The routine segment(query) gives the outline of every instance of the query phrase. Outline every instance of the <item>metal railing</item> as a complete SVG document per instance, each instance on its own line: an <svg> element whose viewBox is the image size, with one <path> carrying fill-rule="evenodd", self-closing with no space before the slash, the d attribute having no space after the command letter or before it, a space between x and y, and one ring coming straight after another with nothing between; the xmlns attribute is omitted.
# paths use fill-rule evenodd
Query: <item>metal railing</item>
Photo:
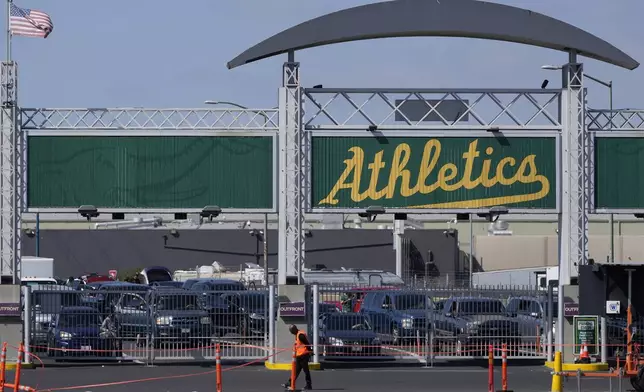
<svg viewBox="0 0 644 392"><path fill-rule="evenodd" d="M281 348L275 338L278 313L277 286L262 288L251 287L242 291L201 291L131 285L123 286L116 285L95 290L75 290L60 285L28 291L29 308L25 318L29 349L41 358L59 361L90 361L101 360L138 361L148 364L163 361L215 361L216 345L220 345L222 357L228 360L260 360L271 356ZM436 359L462 359L487 357L488 345L507 345L509 358L546 358L548 332L547 300L544 291L514 287L475 288L401 287L368 287L315 285L308 293L307 301L309 334L316 359L327 361L348 358L359 360L387 359L412 360L428 363Z"/></svg>
<svg viewBox="0 0 644 392"><path fill-rule="evenodd" d="M485 288L471 289L376 287L320 287L319 304L319 341L314 343L320 345L323 356L344 357L417 359L422 362L440 359L486 357L489 345L500 346L506 344L511 358L545 358L546 354L548 309L545 292L539 290L515 288Z"/></svg>
<svg viewBox="0 0 644 392"><path fill-rule="evenodd" d="M69 290L57 285L48 290L34 290L29 293L31 316L29 321L30 349L42 358L58 360L136 360L148 363L158 361L198 361L215 359L215 348L218 343L227 359L258 359L266 356L268 301L267 290L201 292L175 289L153 289L146 286L120 289L87 291Z"/></svg>

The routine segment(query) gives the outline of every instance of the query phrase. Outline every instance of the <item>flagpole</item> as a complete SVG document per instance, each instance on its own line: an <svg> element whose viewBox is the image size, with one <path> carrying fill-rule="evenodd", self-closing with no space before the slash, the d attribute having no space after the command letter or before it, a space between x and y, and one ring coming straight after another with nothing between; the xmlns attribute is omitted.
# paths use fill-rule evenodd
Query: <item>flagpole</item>
<svg viewBox="0 0 644 392"><path fill-rule="evenodd" d="M7 0L6 21L6 38L7 52L6 54L7 62L12 62L12 37L10 25L11 15L11 10L12 0Z"/></svg>

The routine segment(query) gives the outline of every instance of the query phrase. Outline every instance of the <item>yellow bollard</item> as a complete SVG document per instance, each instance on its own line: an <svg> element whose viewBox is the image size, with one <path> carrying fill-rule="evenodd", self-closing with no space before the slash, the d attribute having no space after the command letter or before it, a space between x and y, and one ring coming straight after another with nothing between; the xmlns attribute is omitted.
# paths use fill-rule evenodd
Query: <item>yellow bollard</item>
<svg viewBox="0 0 644 392"><path fill-rule="evenodd" d="M563 381L561 373L562 371L562 354L560 351L556 351L554 358L554 373L552 377L552 381L551 392L563 392Z"/></svg>

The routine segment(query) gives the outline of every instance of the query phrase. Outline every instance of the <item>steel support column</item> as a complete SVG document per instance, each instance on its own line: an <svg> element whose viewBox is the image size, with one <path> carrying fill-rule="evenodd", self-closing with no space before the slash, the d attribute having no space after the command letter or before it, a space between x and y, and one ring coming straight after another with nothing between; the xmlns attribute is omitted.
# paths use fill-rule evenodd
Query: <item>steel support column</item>
<svg viewBox="0 0 644 392"><path fill-rule="evenodd" d="M280 170L279 181L279 231L278 284L285 284L292 279L297 279L298 284L301 283L301 273L304 263L304 214L306 206L306 184L308 179L306 141L306 136L302 126L302 90L300 85L299 64L290 58L283 66L283 86L280 90L279 140L280 146L279 166Z"/></svg>
<svg viewBox="0 0 644 392"><path fill-rule="evenodd" d="M25 144L20 133L20 128L18 116L17 89L17 66L15 62L3 62L0 72L1 94L1 107L2 113L0 117L1 134L0 145L0 232L2 237L0 243L0 276L12 276L13 282L17 283L20 276L20 235L23 192L24 169L23 165L24 159Z"/></svg>
<svg viewBox="0 0 644 392"><path fill-rule="evenodd" d="M584 126L585 118L585 97L583 85L583 65L576 62L576 56L571 54L569 63L563 67L563 87L561 103L562 126L561 159L561 212L559 216L559 283L558 293L559 301L559 313L557 329L557 342L560 346L559 350L563 351L564 338L563 333L564 326L563 307L563 286L571 284L571 278L578 277L578 266L587 264L588 256L588 203L590 189L588 175L588 167L589 163L587 158L588 134Z"/></svg>
<svg viewBox="0 0 644 392"><path fill-rule="evenodd" d="M589 184L588 171L589 162L587 158L588 136L584 126L585 116L585 105L583 83L583 64L572 63L564 66L563 74L564 78L564 90L562 96L562 109L563 123L562 138L562 157L561 177L562 193L560 221L560 236L561 240L560 249L560 285L570 284L570 279L577 276L578 266L586 264L588 257L588 211L591 188Z"/></svg>

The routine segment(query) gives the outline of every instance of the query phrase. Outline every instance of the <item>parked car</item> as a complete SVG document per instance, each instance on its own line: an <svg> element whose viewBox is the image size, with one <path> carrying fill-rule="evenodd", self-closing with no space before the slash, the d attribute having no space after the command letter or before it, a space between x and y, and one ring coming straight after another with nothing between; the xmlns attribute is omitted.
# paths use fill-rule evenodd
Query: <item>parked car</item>
<svg viewBox="0 0 644 392"><path fill-rule="evenodd" d="M78 306L83 305L83 301L79 292L67 286L52 286L48 285L42 286L32 286L31 301L32 316L31 335L31 343L34 347L35 351L45 350L48 344L48 332L53 319L61 310L64 306Z"/></svg>
<svg viewBox="0 0 644 392"><path fill-rule="evenodd" d="M350 302L349 307L350 311L355 313L359 312L362 305L365 294L372 291L391 291L397 289L393 287L379 286L374 286L372 287L360 287L352 288L343 292L344 296L348 297ZM342 300L334 301L339 310L343 311Z"/></svg>
<svg viewBox="0 0 644 392"><path fill-rule="evenodd" d="M434 314L435 332L437 340L441 349L455 346L457 353L476 355L487 355L488 345L499 346L503 343L507 343L512 354L520 349L521 337L518 324L513 318L509 317L503 304L499 299L474 297L456 297L447 300L443 307L443 312Z"/></svg>
<svg viewBox="0 0 644 392"><path fill-rule="evenodd" d="M60 313L55 315L52 319L50 327L48 331L48 356L55 357L108 356L115 354L116 343L114 339L107 338L101 335L102 318L95 308L86 306L65 306L60 309Z"/></svg>
<svg viewBox="0 0 644 392"><path fill-rule="evenodd" d="M196 346L200 344L207 345L211 342L213 329L211 317L203 307L203 303L199 295L181 290L149 290L144 296L138 293L122 293L114 308L113 316L121 337L136 337L140 345L146 337L153 340L154 346L159 347L165 343L186 343Z"/></svg>
<svg viewBox="0 0 644 392"><path fill-rule="evenodd" d="M89 287L93 287L95 289L83 290L84 295L83 300L85 304L91 305L96 307L103 317L107 317L114 311L114 306L123 293L137 293L143 296L152 289L147 285L133 283L118 281L113 281L111 282L99 282L86 285Z"/></svg>
<svg viewBox="0 0 644 392"><path fill-rule="evenodd" d="M519 325L520 331L524 341L536 341L537 336L541 342L541 346L538 350L544 350L547 343L547 309L548 311L547 297L543 296L520 296L509 298L506 306L506 310L509 317L515 318ZM549 327L553 337L555 335L554 330L556 322L558 303L555 298L553 302L553 323Z"/></svg>
<svg viewBox="0 0 644 392"><path fill-rule="evenodd" d="M432 328L427 319L433 311L433 305L430 297L426 294L410 291L372 291L365 294L360 312L369 316L375 332L381 335L382 340L396 344L401 344L411 342L419 338L424 339L428 334L428 328Z"/></svg>
<svg viewBox="0 0 644 392"><path fill-rule="evenodd" d="M220 295L216 294L200 294L205 311L210 315L213 331L216 336L222 337L231 334L236 334L243 336L245 326L241 325L240 320L242 317L242 311L237 308L236 306Z"/></svg>
<svg viewBox="0 0 644 392"><path fill-rule="evenodd" d="M159 281L151 283L151 287L156 289L160 288L181 289L183 288L183 282L173 281Z"/></svg>
<svg viewBox="0 0 644 392"><path fill-rule="evenodd" d="M236 291L245 291L246 287L241 282L229 279L204 279L193 283L188 289L192 291L198 292L202 294L218 294L223 292Z"/></svg>
<svg viewBox="0 0 644 392"><path fill-rule="evenodd" d="M229 292L222 294L222 298L232 304L238 321L238 331L241 336L264 335L268 310L268 296L265 292L257 291L243 291L241 292Z"/></svg>
<svg viewBox="0 0 644 392"><path fill-rule="evenodd" d="M186 290L190 290L193 285L198 282L210 280L210 278L192 278L185 280L182 284L182 288Z"/></svg>
<svg viewBox="0 0 644 392"><path fill-rule="evenodd" d="M107 275L101 275L96 273L92 273L90 274L81 276L81 281L85 284L87 284L97 282L110 282L115 280L111 277Z"/></svg>
<svg viewBox="0 0 644 392"><path fill-rule="evenodd" d="M374 330L368 318L361 314L333 312L335 313L325 313L320 316L319 323L319 342L323 345L322 353L327 359L330 357L365 357L380 356L382 352L380 339Z"/></svg>

